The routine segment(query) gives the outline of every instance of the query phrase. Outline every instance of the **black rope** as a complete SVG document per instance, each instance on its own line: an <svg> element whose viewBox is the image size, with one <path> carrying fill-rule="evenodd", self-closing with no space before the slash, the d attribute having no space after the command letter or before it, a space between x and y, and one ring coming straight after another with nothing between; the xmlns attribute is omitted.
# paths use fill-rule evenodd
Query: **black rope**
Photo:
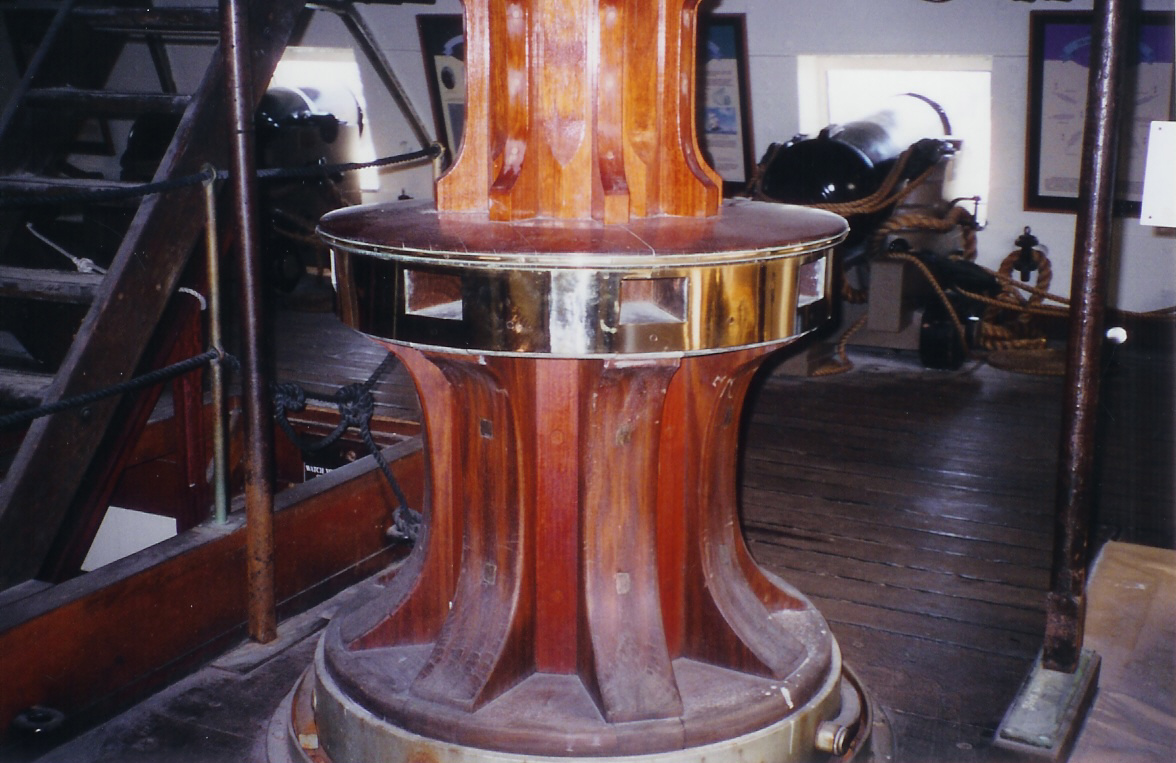
<svg viewBox="0 0 1176 763"><path fill-rule="evenodd" d="M412 543L418 539L423 515L408 505L407 498L371 432L371 419L374 414L374 399L372 391L379 380L393 364L395 356L389 352L365 382L349 384L340 388L331 399L309 396L301 386L295 383L281 383L273 385L274 406L275 416L282 430L293 443L305 452L317 452L336 443L350 427L355 427L364 443L372 455L392 490L399 504L393 514L392 536ZM299 436L288 419L288 413L303 411L309 400L325 403L334 403L339 411L339 422L329 434L316 440L307 440Z"/></svg>
<svg viewBox="0 0 1176 763"><path fill-rule="evenodd" d="M284 432L304 451L320 450L338 441L348 428L354 426L376 461L400 504L394 512L392 534L399 539L416 542L422 522L422 514L410 507L406 496L371 433L370 425L374 410L373 388L395 360L395 356L389 353L365 382L346 385L337 391L332 400L308 397L299 385L290 383L274 385L275 415ZM0 430L67 410L86 406L104 399L140 389L172 379L214 361L220 361L233 368L239 367L236 358L218 349L214 349L120 383L43 405L0 416ZM303 410L308 399L336 403L340 413L340 422L332 433L318 441L307 442L298 437L289 422L287 412Z"/></svg>
<svg viewBox="0 0 1176 763"><path fill-rule="evenodd" d="M222 351L214 349L201 354L117 384L36 407L19 411L0 417L0 429L26 423L42 417L77 407L82 407L104 399L140 389L174 378L213 361L220 360L235 366L236 360Z"/></svg>
<svg viewBox="0 0 1176 763"><path fill-rule="evenodd" d="M428 158L432 159L440 155L442 149L437 143L426 148L411 152L377 159L373 161L330 164L316 164L299 167L263 169L258 171L257 177L264 180L273 179L291 179L317 177L325 177L372 167L381 167L409 163ZM218 171L217 175L218 179L227 179L230 174L226 171Z"/></svg>
<svg viewBox="0 0 1176 763"><path fill-rule="evenodd" d="M8 194L0 192L0 209L26 206L49 205L68 205L107 202L164 193L202 184L212 180L227 180L231 174L225 170L205 170L198 173L166 180L126 187L52 193L40 192ZM358 162L334 164L318 164L302 167L263 169L256 174L261 180L324 177L371 167L379 167L410 163L438 156L442 149L435 144L427 148L411 152L381 158L368 162Z"/></svg>
<svg viewBox="0 0 1176 763"><path fill-rule="evenodd" d="M304 440L294 430L288 419L288 412L299 412L305 409L308 397L302 387L294 383L275 383L272 388L274 411L278 423L289 439L303 452L316 452L336 443L351 424L345 416L341 415L340 420L334 430L325 437L317 441Z"/></svg>
<svg viewBox="0 0 1176 763"><path fill-rule="evenodd" d="M394 537L414 544L419 537L423 516L420 512L409 507L407 498L394 475L381 450L374 441L370 429L370 418L360 426L360 434L380 468L400 504L394 511L392 533Z"/></svg>

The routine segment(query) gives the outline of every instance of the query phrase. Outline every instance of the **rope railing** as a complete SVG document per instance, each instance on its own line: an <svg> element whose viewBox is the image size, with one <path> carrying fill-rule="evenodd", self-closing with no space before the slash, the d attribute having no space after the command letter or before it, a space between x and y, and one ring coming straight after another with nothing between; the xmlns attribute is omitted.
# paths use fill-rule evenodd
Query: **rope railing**
<svg viewBox="0 0 1176 763"><path fill-rule="evenodd" d="M283 430L300 449L310 452L322 449L338 441L349 428L356 428L391 488L399 504L394 513L390 534L397 539L416 542L422 522L421 513L409 507L407 498L371 432L370 426L374 408L372 390L396 357L390 353L365 383L343 386L331 400L309 397L297 384L287 383L273 386L275 417ZM170 380L210 363L222 363L237 368L237 360L217 346L203 353L117 384L0 416L0 430L27 424L39 418L77 408ZM200 173L134 186L57 193L15 194L0 193L0 209L30 206L95 203L152 195L200 185L210 187L213 182L227 179L230 173L207 166ZM324 178L372 167L401 166L424 160L436 161L445 149L435 143L427 148L365 162L308 165L304 167L264 169L257 172L259 180ZM340 422L327 437L317 442L307 442L298 436L288 419L287 412L303 410L308 400L337 404L340 414Z"/></svg>
<svg viewBox="0 0 1176 763"><path fill-rule="evenodd" d="M139 390L177 377L216 360L236 367L237 362L234 357L217 349L211 349L203 353L119 383L31 408L25 409L0 416L0 430L31 422L39 418L75 408L80 408L108 398Z"/></svg>
<svg viewBox="0 0 1176 763"><path fill-rule="evenodd" d="M197 173L133 186L53 192L11 193L0 192L0 209L35 206L95 204L171 192L209 182L227 180L230 176L229 171L207 168ZM445 149L435 143L427 148L381 158L366 162L354 162L330 164L318 164L296 167L262 169L257 172L257 177L262 180L325 178L347 172L374 167L389 167L436 159Z"/></svg>
<svg viewBox="0 0 1176 763"><path fill-rule="evenodd" d="M410 508L407 498L371 432L371 419L374 413L373 387L392 365L396 357L390 352L365 382L347 385L339 389L331 400L308 395L297 383L274 384L274 399L275 417L285 433L302 451L313 452L334 444L352 427L356 428L391 488L399 504L393 515L393 534L399 539L415 543L422 520L420 512ZM0 430L27 424L39 418L90 405L100 401L168 381L208 364L219 362L236 369L239 363L235 357L218 349L211 350L116 384L0 416ZM318 441L306 441L295 432L288 418L288 412L302 411L311 400L338 405L340 421L331 433Z"/></svg>

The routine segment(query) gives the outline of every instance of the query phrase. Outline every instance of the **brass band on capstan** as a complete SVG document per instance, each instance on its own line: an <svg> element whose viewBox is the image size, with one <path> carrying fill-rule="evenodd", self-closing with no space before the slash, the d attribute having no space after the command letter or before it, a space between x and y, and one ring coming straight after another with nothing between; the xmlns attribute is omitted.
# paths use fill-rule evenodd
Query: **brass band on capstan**
<svg viewBox="0 0 1176 763"><path fill-rule="evenodd" d="M332 248L342 314L349 323L375 338L422 348L483 354L588 357L616 354L633 355L699 354L783 342L807 333L828 317L831 250L846 234L841 218L817 219L820 226L795 242L780 236L779 228L795 223L777 207L733 204L724 210L723 225L742 234L720 246L710 245L716 221L666 227L661 220L635 221L625 228L518 226L479 220L446 218L414 206L384 208L367 219L364 227L351 228L355 211L325 218L319 232ZM465 248L466 241L479 241L480 248Z"/></svg>

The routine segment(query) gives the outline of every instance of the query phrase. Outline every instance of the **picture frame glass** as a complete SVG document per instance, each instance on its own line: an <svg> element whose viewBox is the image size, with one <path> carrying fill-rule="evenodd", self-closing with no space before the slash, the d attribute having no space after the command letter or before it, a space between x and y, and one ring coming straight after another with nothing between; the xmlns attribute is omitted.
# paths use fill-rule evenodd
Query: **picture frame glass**
<svg viewBox="0 0 1176 763"><path fill-rule="evenodd" d="M1042 11L1030 13L1030 70L1025 209L1041 211L1076 211L1078 207L1082 148L1087 106L1087 85L1091 69L1093 13L1078 11ZM1121 214L1138 215L1142 196L1147 137L1152 121L1172 120L1173 52L1173 13L1150 12L1141 14L1136 45L1128 60L1129 98L1121 103L1120 142L1116 186L1116 210Z"/></svg>
<svg viewBox="0 0 1176 763"><path fill-rule="evenodd" d="M724 189L727 195L745 188L755 167L752 146L747 67L745 14L703 14L700 18L697 49L698 73L696 84L699 143L705 157L724 182Z"/></svg>
<svg viewBox="0 0 1176 763"><path fill-rule="evenodd" d="M446 150L445 167L451 163L460 147L465 126L466 103L465 50L463 20L461 14L419 14L416 20L437 138Z"/></svg>

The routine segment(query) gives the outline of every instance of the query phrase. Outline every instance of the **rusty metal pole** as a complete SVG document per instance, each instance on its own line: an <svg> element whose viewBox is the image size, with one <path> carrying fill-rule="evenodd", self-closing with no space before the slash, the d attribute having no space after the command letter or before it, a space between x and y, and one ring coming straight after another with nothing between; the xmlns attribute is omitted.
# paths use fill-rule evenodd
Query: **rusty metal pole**
<svg viewBox="0 0 1176 763"><path fill-rule="evenodd" d="M1123 7L1133 0L1098 0L1095 4L1091 68L1081 170L1082 193L1077 216L1067 368L1057 482L1053 561L1042 662L1047 669L1070 673L1076 671L1083 644L1093 471L1097 413L1113 210L1118 118L1122 73L1125 66L1128 14Z"/></svg>
<svg viewBox="0 0 1176 763"><path fill-rule="evenodd" d="M241 285L242 332L241 345L246 446L245 450L246 543L248 594L248 628L250 636L264 644L276 638L276 616L273 561L272 411L268 393L269 385L261 350L262 322L262 293L259 237L257 231L253 117L253 85L245 0L221 0L222 42L230 110L230 150L238 244L240 249L239 270Z"/></svg>

